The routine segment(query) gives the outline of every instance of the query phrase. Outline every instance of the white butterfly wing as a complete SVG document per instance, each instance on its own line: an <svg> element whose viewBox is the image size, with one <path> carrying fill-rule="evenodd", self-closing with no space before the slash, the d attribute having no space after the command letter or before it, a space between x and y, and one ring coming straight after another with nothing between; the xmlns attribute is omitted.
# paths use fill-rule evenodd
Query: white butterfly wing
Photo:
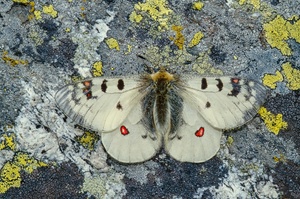
<svg viewBox="0 0 300 199"><path fill-rule="evenodd" d="M184 103L183 106L182 119L183 121L175 134L177 136L171 137L168 134L165 138L165 147L166 151L170 156L179 161L186 162L191 162L198 163L206 161L213 157L216 154L220 147L220 142L222 131L218 129L213 128L210 124L203 119L195 107L192 106L188 103Z"/></svg>
<svg viewBox="0 0 300 199"><path fill-rule="evenodd" d="M94 78L92 79L83 81L75 84L67 85L57 92L56 97L57 103L61 110L76 123L86 128L92 129L101 133L102 144L108 153L115 159L121 162L130 163L142 162L149 159L155 155L161 146L161 136L148 131L142 121L141 100L146 93L140 92L141 86L138 80L132 79L116 79Z"/></svg>
<svg viewBox="0 0 300 199"><path fill-rule="evenodd" d="M76 123L87 128L100 132L112 131L121 125L133 107L140 101L144 94L139 91L140 86L138 81L134 79L116 79L94 78L93 79L87 80L74 84L67 85L58 91L55 96L57 104L64 113Z"/></svg>
<svg viewBox="0 0 300 199"><path fill-rule="evenodd" d="M121 126L112 132L108 132L102 133L101 137L103 145L108 153L115 159L121 162L126 163L136 163L145 161L151 158L158 152L161 147L161 136L146 129L141 119L142 115L141 107L139 103L135 103L135 106Z"/></svg>
<svg viewBox="0 0 300 199"><path fill-rule="evenodd" d="M263 102L266 94L265 88L259 83L238 78L224 77L211 77L207 78L191 78L186 81L186 85L182 89L181 94L186 102L192 104L206 121L214 127L220 129L230 129L242 125L253 118L256 114L258 109Z"/></svg>

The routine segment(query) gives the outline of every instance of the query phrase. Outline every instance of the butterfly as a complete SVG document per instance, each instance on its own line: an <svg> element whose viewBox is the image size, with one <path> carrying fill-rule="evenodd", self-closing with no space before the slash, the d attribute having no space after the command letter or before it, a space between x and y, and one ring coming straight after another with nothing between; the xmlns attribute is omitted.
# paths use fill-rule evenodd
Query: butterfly
<svg viewBox="0 0 300 199"><path fill-rule="evenodd" d="M139 163L150 159L158 153L163 146L165 152L178 161L198 163L211 159L219 151L221 136L223 130L235 128L244 124L255 116L265 97L265 88L257 82L236 77L218 77L180 76L168 72L162 68L158 72L137 77L128 77L112 78L100 77L88 79L74 84L67 85L58 91L55 98L58 106L64 113L76 123L84 127L101 133L102 144L109 155L120 162L127 163Z"/></svg>

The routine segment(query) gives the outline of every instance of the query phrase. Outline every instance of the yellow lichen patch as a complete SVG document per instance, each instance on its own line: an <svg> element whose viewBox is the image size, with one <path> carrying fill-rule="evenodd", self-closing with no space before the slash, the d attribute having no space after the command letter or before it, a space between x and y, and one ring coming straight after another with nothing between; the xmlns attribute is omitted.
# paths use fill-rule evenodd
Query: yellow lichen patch
<svg viewBox="0 0 300 199"><path fill-rule="evenodd" d="M265 33L266 39L271 46L274 47L278 48L282 53L284 55L291 55L291 50L288 45L285 41L290 37L286 28L286 20L282 17L278 15L276 18L268 23L264 24L263 26Z"/></svg>
<svg viewBox="0 0 300 199"><path fill-rule="evenodd" d="M229 146L231 146L234 141L233 137L231 136L230 135L227 139L226 144Z"/></svg>
<svg viewBox="0 0 300 199"><path fill-rule="evenodd" d="M261 107L258 112L258 113L262 119L263 119L266 126L268 130L276 135L278 135L278 134L281 129L286 129L288 125L287 122L283 121L283 117L282 114L278 114L276 115L268 111L265 107Z"/></svg>
<svg viewBox="0 0 300 199"><path fill-rule="evenodd" d="M180 32L184 29L183 28L182 26L177 26L173 25L172 28L173 32L174 30L176 34L175 33L175 37L171 37L170 39L173 40L175 45L181 50L183 49L184 43L184 39L185 41L184 35Z"/></svg>
<svg viewBox="0 0 300 199"><path fill-rule="evenodd" d="M87 149L92 150L94 149L95 145L98 141L99 140L99 136L95 133L90 132L86 132L81 136L76 137L76 139L83 147Z"/></svg>
<svg viewBox="0 0 300 199"><path fill-rule="evenodd" d="M272 89L275 89L276 88L276 84L277 82L281 82L283 81L283 77L281 73L278 71L277 70L275 75L269 74L265 74L263 78L263 84L268 87Z"/></svg>
<svg viewBox="0 0 300 199"><path fill-rule="evenodd" d="M27 4L31 1L27 0L13 0L13 2L18 3Z"/></svg>
<svg viewBox="0 0 300 199"><path fill-rule="evenodd" d="M260 0L250 0L250 4L254 6L254 8L259 9L260 7Z"/></svg>
<svg viewBox="0 0 300 199"><path fill-rule="evenodd" d="M282 72L284 75L287 81L287 87L291 90L299 90L300 88L300 70L298 70L294 68L292 68L291 64L288 62L282 65L283 70Z"/></svg>
<svg viewBox="0 0 300 199"><path fill-rule="evenodd" d="M279 157L275 156L273 158L274 162L278 163L279 162L286 162L286 157L285 159L284 155L280 154L280 156Z"/></svg>
<svg viewBox="0 0 300 199"><path fill-rule="evenodd" d="M98 77L103 75L102 66L103 68L102 62L100 61L98 61L94 63L92 69L92 73L94 77Z"/></svg>
<svg viewBox="0 0 300 199"><path fill-rule="evenodd" d="M130 14L129 18L131 22L133 22L140 23L143 18L142 15L138 14L134 11Z"/></svg>
<svg viewBox="0 0 300 199"><path fill-rule="evenodd" d="M6 51L4 51L2 55L2 60L9 65L14 66L21 64L22 65L27 65L28 63L28 61L26 60L20 60L14 59L8 56L8 52Z"/></svg>
<svg viewBox="0 0 300 199"><path fill-rule="evenodd" d="M65 31L65 32L70 33L71 31L71 29L70 28L66 28Z"/></svg>
<svg viewBox="0 0 300 199"><path fill-rule="evenodd" d="M21 183L20 171L21 169L20 167L12 163L8 162L2 167L2 168L0 171L0 193L5 193L9 188L14 187L20 187Z"/></svg>
<svg viewBox="0 0 300 199"><path fill-rule="evenodd" d="M2 140L0 136L0 150L5 149L9 149L14 151L16 147L15 141L15 137L16 137L14 133L9 133L11 134L3 134L2 136Z"/></svg>
<svg viewBox="0 0 300 199"><path fill-rule="evenodd" d="M200 32L198 32L194 35L192 39L188 45L188 47L193 47L199 44L201 40L204 36L204 34L203 33L199 31Z"/></svg>
<svg viewBox="0 0 300 199"><path fill-rule="evenodd" d="M297 22L290 23L290 22L286 24L288 32L289 32L291 38L295 39L296 42L300 43L300 21L298 16L294 16L289 19L291 21L295 21Z"/></svg>
<svg viewBox="0 0 300 199"><path fill-rule="evenodd" d="M39 161L29 156L28 154L20 152L19 154L18 152L14 159L14 164L18 166L24 170L28 173L31 173L36 169L40 167L42 167L49 166L46 163Z"/></svg>
<svg viewBox="0 0 300 199"><path fill-rule="evenodd" d="M286 40L291 39L295 39L297 43L298 41L300 44L300 22L299 18L298 21L292 23L286 20L281 16L277 15L277 17L271 21L263 25L264 30L266 39L271 46L279 49L283 55L291 55L292 51L288 45L286 41Z"/></svg>
<svg viewBox="0 0 300 199"><path fill-rule="evenodd" d="M43 6L43 11L44 13L49 15L53 17L54 18L56 18L58 13L57 12L53 7L53 5L48 5L50 6Z"/></svg>
<svg viewBox="0 0 300 199"><path fill-rule="evenodd" d="M131 20L135 21L136 20L141 21L143 17L142 16L142 12L147 13L151 18L159 23L159 29L167 28L167 21L168 23L170 17L169 14L173 12L172 10L167 7L166 0L146 0L146 2L144 3L138 2L138 4L135 4L134 8L136 13L135 14L131 14Z"/></svg>
<svg viewBox="0 0 300 199"><path fill-rule="evenodd" d="M21 152L16 154L12 162L8 162L4 165L0 171L0 193L5 193L9 188L14 187L20 187L21 183L21 179L20 172L22 170L27 171L25 172L30 173L35 169L39 167L47 166L48 165L31 157L24 153L21 153Z"/></svg>
<svg viewBox="0 0 300 199"><path fill-rule="evenodd" d="M110 49L116 49L118 52L120 49L120 48L117 40L113 38L108 38L110 39L106 39L105 41L107 45Z"/></svg>
<svg viewBox="0 0 300 199"><path fill-rule="evenodd" d="M130 53L131 53L132 47L131 45L127 45L127 52L123 53L126 55Z"/></svg>
<svg viewBox="0 0 300 199"><path fill-rule="evenodd" d="M239 0L239 4L242 5L246 3L248 1L246 0Z"/></svg>
<svg viewBox="0 0 300 199"><path fill-rule="evenodd" d="M30 3L29 1L29 4L31 8L29 11L31 13L33 13L35 10L35 4L32 0Z"/></svg>
<svg viewBox="0 0 300 199"><path fill-rule="evenodd" d="M74 84L74 82L78 82L84 79L80 76L74 75L75 76L71 76L71 79Z"/></svg>
<svg viewBox="0 0 300 199"><path fill-rule="evenodd" d="M201 10L203 7L204 5L205 4L199 1L195 2L194 1L192 8L195 10Z"/></svg>
<svg viewBox="0 0 300 199"><path fill-rule="evenodd" d="M41 12L42 11L35 10L33 13L36 19L38 20L42 19Z"/></svg>
<svg viewBox="0 0 300 199"><path fill-rule="evenodd" d="M260 7L260 0L239 0L239 4L242 5L247 4L245 3L249 4L254 5L252 6L256 9L259 9Z"/></svg>

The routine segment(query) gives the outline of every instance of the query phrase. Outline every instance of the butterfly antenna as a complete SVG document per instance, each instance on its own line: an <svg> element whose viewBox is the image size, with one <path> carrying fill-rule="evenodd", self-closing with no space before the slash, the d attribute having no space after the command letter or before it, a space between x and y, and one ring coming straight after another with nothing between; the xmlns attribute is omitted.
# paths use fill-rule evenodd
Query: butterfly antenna
<svg viewBox="0 0 300 199"><path fill-rule="evenodd" d="M145 57L143 55L137 54L136 55L137 57L143 60L144 70L148 73L149 73L151 74L156 72L154 70L153 67L151 67L152 63Z"/></svg>

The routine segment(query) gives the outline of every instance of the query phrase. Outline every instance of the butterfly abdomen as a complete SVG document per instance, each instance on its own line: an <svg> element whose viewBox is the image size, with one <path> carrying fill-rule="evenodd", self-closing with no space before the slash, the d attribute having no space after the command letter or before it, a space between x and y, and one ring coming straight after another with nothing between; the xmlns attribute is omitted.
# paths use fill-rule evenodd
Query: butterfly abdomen
<svg viewBox="0 0 300 199"><path fill-rule="evenodd" d="M165 125L165 124L169 118L170 109L169 104L169 91L170 83L167 79L161 78L159 79L158 79L156 83L155 94L156 95L155 100L155 111L157 116L157 121L159 124L160 125Z"/></svg>
<svg viewBox="0 0 300 199"><path fill-rule="evenodd" d="M147 80L151 82L148 87L148 91L142 101L143 117L143 123L151 132L155 132L163 134L168 134L171 132L176 132L180 122L181 118L182 106L182 100L174 86L177 82L177 78L165 71L161 71L152 75Z"/></svg>
<svg viewBox="0 0 300 199"><path fill-rule="evenodd" d="M144 97L142 101L143 118L143 122L146 127L146 128L150 130L150 132L154 133L158 131L161 133L164 133L170 129L169 125L170 121L170 117L169 94L169 83L166 79L162 78L157 78L159 79L150 79L151 83L149 84L147 93Z"/></svg>

